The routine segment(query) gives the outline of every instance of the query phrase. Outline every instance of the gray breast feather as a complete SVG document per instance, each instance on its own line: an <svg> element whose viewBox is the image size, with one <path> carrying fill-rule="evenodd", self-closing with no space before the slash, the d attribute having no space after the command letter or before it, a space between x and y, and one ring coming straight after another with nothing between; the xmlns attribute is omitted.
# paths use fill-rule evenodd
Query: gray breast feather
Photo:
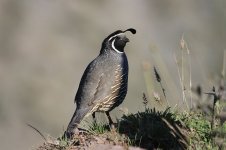
<svg viewBox="0 0 226 150"><path fill-rule="evenodd" d="M87 108L94 112L95 111L100 111L104 110L105 111L110 110L116 107L120 104L121 104L124 99L127 92L128 69L128 64L127 60L126 55L121 56L116 59L114 58L116 57L110 57L106 55L100 56L100 55L90 63L87 67L81 79L77 93L75 97L75 101L78 109L83 109ZM108 58L103 58L103 57L107 57ZM109 105L108 109L107 105Z"/></svg>

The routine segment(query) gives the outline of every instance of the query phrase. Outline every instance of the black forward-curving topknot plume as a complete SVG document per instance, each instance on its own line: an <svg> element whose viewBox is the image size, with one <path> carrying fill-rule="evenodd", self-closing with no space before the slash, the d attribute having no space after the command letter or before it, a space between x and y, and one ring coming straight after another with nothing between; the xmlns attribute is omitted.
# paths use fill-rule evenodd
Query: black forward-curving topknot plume
<svg viewBox="0 0 226 150"><path fill-rule="evenodd" d="M125 33L126 31L130 31L132 34L136 34L136 30L132 28L130 28L122 32Z"/></svg>

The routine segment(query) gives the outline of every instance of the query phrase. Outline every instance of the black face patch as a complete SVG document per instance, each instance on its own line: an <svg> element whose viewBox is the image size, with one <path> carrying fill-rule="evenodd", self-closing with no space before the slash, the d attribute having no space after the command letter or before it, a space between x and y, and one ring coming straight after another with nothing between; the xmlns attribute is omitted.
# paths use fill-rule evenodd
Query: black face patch
<svg viewBox="0 0 226 150"><path fill-rule="evenodd" d="M126 45L127 41L124 40L124 39L117 37L116 37L114 41L114 45L115 49L116 49L121 52L124 52L124 48Z"/></svg>

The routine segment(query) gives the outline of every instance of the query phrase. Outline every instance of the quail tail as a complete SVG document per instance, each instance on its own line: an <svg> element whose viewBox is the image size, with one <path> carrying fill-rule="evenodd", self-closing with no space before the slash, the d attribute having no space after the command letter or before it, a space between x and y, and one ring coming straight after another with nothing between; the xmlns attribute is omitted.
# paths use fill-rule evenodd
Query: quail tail
<svg viewBox="0 0 226 150"><path fill-rule="evenodd" d="M76 130L78 130L78 125L84 117L86 114L86 112L78 110L76 110L71 119L70 123L68 125L67 129L64 133L63 137L66 138L70 139L72 138L75 133L76 135Z"/></svg>

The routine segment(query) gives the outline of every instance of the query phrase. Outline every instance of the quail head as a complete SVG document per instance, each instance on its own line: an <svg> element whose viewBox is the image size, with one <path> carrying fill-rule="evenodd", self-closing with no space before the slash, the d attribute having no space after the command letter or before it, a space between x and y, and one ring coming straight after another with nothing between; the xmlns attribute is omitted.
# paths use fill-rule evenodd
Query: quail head
<svg viewBox="0 0 226 150"><path fill-rule="evenodd" d="M129 68L128 65L127 57L124 51L126 44L130 40L126 37L125 32L129 31L134 34L136 33L136 29L130 28L124 31L118 30L114 32L104 39L99 55L87 66L82 77L75 97L76 109L67 128L65 132L65 136L69 138L74 134L76 130L78 125L82 120L85 117L91 114L95 120L95 112L105 112L111 125L113 122L109 114L109 112L122 103L127 93L128 73Z"/></svg>

